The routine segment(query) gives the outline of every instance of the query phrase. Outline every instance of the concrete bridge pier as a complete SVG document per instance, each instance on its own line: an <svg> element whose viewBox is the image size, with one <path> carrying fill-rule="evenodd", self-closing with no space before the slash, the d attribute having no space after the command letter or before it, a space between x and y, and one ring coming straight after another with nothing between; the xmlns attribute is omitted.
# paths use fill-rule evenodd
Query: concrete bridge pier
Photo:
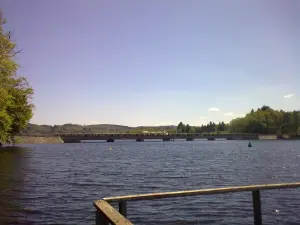
<svg viewBox="0 0 300 225"><path fill-rule="evenodd" d="M107 139L107 142L114 142L114 139Z"/></svg>
<svg viewBox="0 0 300 225"><path fill-rule="evenodd" d="M66 139L62 141L64 141L64 143L81 143L81 140L79 139Z"/></svg>
<svg viewBox="0 0 300 225"><path fill-rule="evenodd" d="M144 142L144 139L136 139L136 142Z"/></svg>

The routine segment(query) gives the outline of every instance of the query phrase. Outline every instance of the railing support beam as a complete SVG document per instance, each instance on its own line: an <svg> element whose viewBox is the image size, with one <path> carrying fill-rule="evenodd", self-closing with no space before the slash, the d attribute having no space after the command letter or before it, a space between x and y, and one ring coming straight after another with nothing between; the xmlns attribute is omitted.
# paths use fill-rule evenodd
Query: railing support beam
<svg viewBox="0 0 300 225"><path fill-rule="evenodd" d="M109 224L105 218L100 212L99 210L96 210L95 214L96 212L96 225L109 225Z"/></svg>
<svg viewBox="0 0 300 225"><path fill-rule="evenodd" d="M125 217L126 219L127 217L127 206L126 201L119 201L119 213Z"/></svg>
<svg viewBox="0 0 300 225"><path fill-rule="evenodd" d="M261 208L260 191L258 190L253 190L252 193L253 204L254 220L254 225L262 225L262 219Z"/></svg>

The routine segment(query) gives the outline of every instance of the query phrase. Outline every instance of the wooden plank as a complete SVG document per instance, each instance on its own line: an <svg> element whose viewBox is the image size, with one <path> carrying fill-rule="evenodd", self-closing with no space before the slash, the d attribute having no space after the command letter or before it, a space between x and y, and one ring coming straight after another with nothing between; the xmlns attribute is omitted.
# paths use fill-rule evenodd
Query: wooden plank
<svg viewBox="0 0 300 225"><path fill-rule="evenodd" d="M143 194L133 195L121 196L113 197L109 197L102 199L108 202L129 201L143 200L154 199L158 199L176 197L192 196L201 195L220 194L224 193L237 192L249 191L260 190L283 189L288 188L299 188L300 186L300 182L295 182L297 183L293 183L271 184L258 185L242 186L231 187L219 188L215 188L207 189L193 190L179 191L173 192L155 193Z"/></svg>
<svg viewBox="0 0 300 225"><path fill-rule="evenodd" d="M115 225L132 225L132 223L123 216L109 204L105 201L103 200L99 200L94 202L94 205L97 209L106 219L110 224Z"/></svg>
<svg viewBox="0 0 300 225"><path fill-rule="evenodd" d="M260 196L260 192L259 190L255 190L253 191L252 192L253 205L254 219L254 225L262 225L262 220L261 205Z"/></svg>

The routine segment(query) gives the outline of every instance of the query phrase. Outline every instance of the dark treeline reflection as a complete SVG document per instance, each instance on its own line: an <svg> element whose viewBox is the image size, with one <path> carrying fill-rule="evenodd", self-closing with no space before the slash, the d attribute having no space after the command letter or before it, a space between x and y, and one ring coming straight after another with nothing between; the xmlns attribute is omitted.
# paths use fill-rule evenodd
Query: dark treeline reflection
<svg viewBox="0 0 300 225"><path fill-rule="evenodd" d="M28 150L18 147L0 147L0 225L13 224L30 224L30 222L25 220L26 218L23 213L24 211L22 204L22 197L24 194L24 179L26 175L25 172L26 171Z"/></svg>

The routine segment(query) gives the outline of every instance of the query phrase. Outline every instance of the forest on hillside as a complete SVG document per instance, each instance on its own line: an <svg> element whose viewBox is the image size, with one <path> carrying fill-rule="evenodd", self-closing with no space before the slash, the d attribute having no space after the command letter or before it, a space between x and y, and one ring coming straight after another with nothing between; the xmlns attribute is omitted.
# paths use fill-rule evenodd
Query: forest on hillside
<svg viewBox="0 0 300 225"><path fill-rule="evenodd" d="M21 135L53 135L61 133L74 133L72 134L81 133L91 134L98 133L140 133L144 131L153 132L157 131L161 132L163 131L171 133L176 133L176 126L162 126L152 127L148 126L134 127L118 125L107 124L89 125L70 124L58 125L50 126L52 125L38 125L29 123L26 128L22 131Z"/></svg>

